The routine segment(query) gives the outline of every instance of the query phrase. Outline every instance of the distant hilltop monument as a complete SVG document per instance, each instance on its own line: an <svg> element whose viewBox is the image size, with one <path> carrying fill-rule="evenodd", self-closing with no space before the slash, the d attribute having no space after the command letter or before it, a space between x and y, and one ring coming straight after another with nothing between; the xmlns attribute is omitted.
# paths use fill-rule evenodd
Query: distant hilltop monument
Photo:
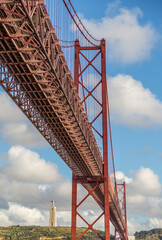
<svg viewBox="0 0 162 240"><path fill-rule="evenodd" d="M54 205L55 201L54 200L50 201L52 202L52 206L50 208L50 214L49 223L49 227L56 227L57 223L56 214L56 207Z"/></svg>

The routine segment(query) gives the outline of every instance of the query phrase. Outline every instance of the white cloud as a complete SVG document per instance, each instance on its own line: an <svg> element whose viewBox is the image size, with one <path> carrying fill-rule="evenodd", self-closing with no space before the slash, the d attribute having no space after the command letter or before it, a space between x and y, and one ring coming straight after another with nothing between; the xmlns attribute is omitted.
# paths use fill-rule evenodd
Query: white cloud
<svg viewBox="0 0 162 240"><path fill-rule="evenodd" d="M12 225L30 225L34 224L39 225L48 225L49 219L50 202L52 199L56 200L57 214L57 220L59 225L71 225L71 214L70 210L71 206L71 193L72 187L71 182L60 175L54 164L48 162L41 158L37 153L25 148L21 146L12 146L10 149L6 158L5 165L0 167L0 218L0 224L5 226ZM91 224L100 214L100 209L90 196L78 210ZM87 192L82 187L78 186L78 201L82 200L86 196ZM103 225L102 218L94 227L101 228ZM83 226L83 220L78 219L79 226ZM88 212L87 209L91 209Z"/></svg>
<svg viewBox="0 0 162 240"><path fill-rule="evenodd" d="M105 38L107 41L109 51L109 55L110 59L121 63L128 64L142 61L149 58L150 53L154 46L156 41L156 33L154 29L149 22L144 25L140 24L139 20L143 14L139 8L134 8L130 10L122 8L118 10L119 13L111 17L109 14L103 18L99 21L93 20L87 20L83 18L82 20L87 29L91 32L94 37L98 39ZM114 13L114 8L113 11Z"/></svg>
<svg viewBox="0 0 162 240"><path fill-rule="evenodd" d="M44 211L35 208L23 207L25 206L18 204L9 202L9 209L2 212L0 210L0 225L3 226L19 225L30 226L28 225L48 226L49 222L49 211L43 210ZM58 226L71 226L71 211L58 211L57 209L56 213L57 221ZM99 215L99 212L95 211L82 211L81 215L86 218L89 223L91 223L95 221ZM93 226L97 229L103 229L103 218L102 218ZM77 226L83 227L83 224L86 228L87 226L83 221L83 220L78 217L77 222Z"/></svg>
<svg viewBox="0 0 162 240"><path fill-rule="evenodd" d="M126 184L132 182L132 179L127 177L127 175L126 177L124 173L120 171L116 171L115 176L116 174L116 179L119 183L120 180L120 182L124 182L124 180Z"/></svg>
<svg viewBox="0 0 162 240"><path fill-rule="evenodd" d="M6 161L6 166L2 166L0 169L0 203L2 207L0 210L0 218L1 216L0 224L6 226L15 224L26 225L32 224L41 225L48 225L50 202L52 199L56 200L57 214L58 225L71 225L71 215L70 211L71 201L71 185L70 181L61 177L55 165L40 158L38 154L23 147L15 146L8 151L8 158ZM149 168L142 168L138 170L131 172L129 177L125 176L123 172L117 172L116 175L118 181L126 181L127 185L127 212L135 216L142 216L147 219L148 229L158 223L159 225L162 218L162 204L161 187L158 176ZM93 201L90 197L81 208L77 209L85 219L91 224L101 213L94 200ZM138 224L135 221L130 219L128 225L130 227L129 232L131 235L133 231L138 231L145 228L146 222ZM78 200L83 199L86 193L83 191L82 187L78 187ZM95 224L96 228L102 229L103 225L103 218ZM78 218L78 225L83 227L83 221Z"/></svg>
<svg viewBox="0 0 162 240"><path fill-rule="evenodd" d="M70 226L71 224L71 211L57 211L57 222L58 226Z"/></svg>
<svg viewBox="0 0 162 240"><path fill-rule="evenodd" d="M18 204L14 203L9 203L9 209L4 211L5 212L0 212L0 225L2 226L21 225L31 226L32 225L48 225L47 218L48 214L47 216L46 211L41 211L35 208L28 208Z"/></svg>
<svg viewBox="0 0 162 240"><path fill-rule="evenodd" d="M159 176L153 172L150 168L146 168L142 167L140 169L133 171L130 172L131 177L127 177L123 172L117 171L116 174L116 179L118 183L121 183L125 181L127 185L128 194L128 201L132 198L130 197L134 198L134 202L136 202L136 198L139 199L141 198L142 199L148 196L155 197L153 196L157 197L160 196L161 192L161 187ZM137 201L140 202L142 201Z"/></svg>
<svg viewBox="0 0 162 240"><path fill-rule="evenodd" d="M107 5L106 13L107 17L109 14L109 16L113 16L117 15L117 13L121 3L121 0L115 0L111 2L110 1Z"/></svg>
<svg viewBox="0 0 162 240"><path fill-rule="evenodd" d="M161 228L162 226L162 218L150 218L149 221L149 226L151 229L154 228Z"/></svg>
<svg viewBox="0 0 162 240"><path fill-rule="evenodd" d="M146 222L143 222L137 221L133 218L129 218L131 219L128 219L127 225L128 229L128 235L135 235L133 234L137 231L147 230L149 229L147 220Z"/></svg>
<svg viewBox="0 0 162 240"><path fill-rule="evenodd" d="M24 145L29 147L33 146L35 147L42 146L46 144L46 142L39 132L36 129L27 119L21 111L10 99L5 93L0 91L0 110L1 108L0 115L0 133L3 135L4 139L5 139L13 144L24 144Z"/></svg>
<svg viewBox="0 0 162 240"><path fill-rule="evenodd" d="M14 104L10 101L8 96L0 91L0 110L1 108L0 115L0 122L2 123L15 121L18 122L22 122L20 121L24 120L24 116L23 115L16 105Z"/></svg>
<svg viewBox="0 0 162 240"><path fill-rule="evenodd" d="M30 124L30 125L27 124L24 119L24 122L18 123L19 122L7 123L3 124L1 132L5 139L9 140L11 143L16 144L22 144L29 147L37 147L45 145L45 141L38 131Z"/></svg>
<svg viewBox="0 0 162 240"><path fill-rule="evenodd" d="M3 212L0 211L0 225L3 226L11 226L12 224L13 223L9 220L9 216Z"/></svg>
<svg viewBox="0 0 162 240"><path fill-rule="evenodd" d="M111 114L112 118L112 121L116 123L120 123L131 126L146 127L153 125L162 125L162 103L149 89L145 89L140 81L135 80L132 76L128 75L118 74L118 75L109 79L108 86L110 105Z"/></svg>
<svg viewBox="0 0 162 240"><path fill-rule="evenodd" d="M162 103L148 88L144 88L143 84L139 81L135 80L132 76L124 74L119 74L113 77L107 77L108 81L108 90L110 107L111 117L112 122L116 124L122 124L133 127L145 127L158 126L156 125L162 126ZM96 105L87 110L91 121L96 115L93 114L98 114L101 110L98 104L93 101ZM91 91L95 85L98 81L93 74L89 74L88 77L89 81L87 86ZM96 89L95 96L101 103L101 85ZM143 154L149 152L151 149L145 148Z"/></svg>
<svg viewBox="0 0 162 240"><path fill-rule="evenodd" d="M59 210L67 210L70 208L71 194L71 184L69 180L61 176L56 165L43 159L35 152L25 148L21 146L12 146L5 157L5 161L0 168L0 190L1 188L0 197L0 208L7 208L7 202L14 202L30 208L38 208L48 210L50 202L53 199L57 201L57 206Z"/></svg>
<svg viewBox="0 0 162 240"><path fill-rule="evenodd" d="M139 170L132 172L132 176L133 180L131 183L131 188L130 190L132 194L136 193L140 194L144 196L159 196L161 192L161 186L160 181L158 175L155 174L151 169L147 168L145 168L141 167Z"/></svg>
<svg viewBox="0 0 162 240"><path fill-rule="evenodd" d="M133 194L135 195L131 195L129 196L128 194L127 199L127 200L129 203L130 204L136 204L136 205L145 203L146 199L146 197L142 195L138 194Z"/></svg>
<svg viewBox="0 0 162 240"><path fill-rule="evenodd" d="M8 160L7 165L4 169L3 172L5 172L8 176L13 178L15 180L27 182L38 183L42 183L53 182L58 181L61 177L55 164L48 162L47 162L39 157L38 153L32 151L21 146L14 146L10 148L8 155Z"/></svg>
<svg viewBox="0 0 162 240"><path fill-rule="evenodd" d="M161 228L162 224L162 218L155 218L157 217L153 218L145 219L142 221L140 219L130 218L128 221L128 234L130 235L134 235L135 232L137 231L137 232L141 231L145 231L156 228Z"/></svg>
<svg viewBox="0 0 162 240"><path fill-rule="evenodd" d="M72 190L72 186L71 182L67 181L66 180L66 184L61 184L57 190L59 195L63 197L71 196Z"/></svg>
<svg viewBox="0 0 162 240"><path fill-rule="evenodd" d="M1 187L0 197L3 197L6 201L13 202L20 204L26 207L34 208L38 208L44 210L48 210L50 205L50 201L54 199L55 201L56 199L56 204L59 211L61 210L62 211L69 210L71 205L71 185L69 184L69 180L62 178L60 180L53 183L46 183L44 189L42 183L40 188L40 183L22 182L14 180L6 175L0 173L0 189ZM59 188L63 189L67 188L66 192L67 193L66 195L64 191L59 190Z"/></svg>
<svg viewBox="0 0 162 240"><path fill-rule="evenodd" d="M30 226L28 225L44 225L44 220L45 220L43 215L42 214L38 209L34 208L33 209L27 208L23 206L16 204L10 203L10 207L8 211L8 213L9 219L13 219L14 224L16 223L18 224Z"/></svg>
<svg viewBox="0 0 162 240"><path fill-rule="evenodd" d="M131 172L131 181L127 183L127 192L128 212L136 214L136 213L140 214L140 213L145 215L146 216L154 216L157 214L162 214L162 213L158 212L160 207L162 203L162 199L161 194L162 187L160 183L159 176L152 171L151 169L142 167L138 170L134 171ZM149 207L149 211L148 213L148 209Z"/></svg>
<svg viewBox="0 0 162 240"><path fill-rule="evenodd" d="M124 181L128 178L126 186L127 206L127 212L129 216L135 216L133 217L128 217L128 231L131 236L135 231L148 230L152 228L160 226L161 221L162 217L162 210L161 212L162 206L162 186L160 183L159 176L152 171L151 169L142 167L135 171L130 172L130 178L126 177L124 173L120 172L117 172L117 181Z"/></svg>

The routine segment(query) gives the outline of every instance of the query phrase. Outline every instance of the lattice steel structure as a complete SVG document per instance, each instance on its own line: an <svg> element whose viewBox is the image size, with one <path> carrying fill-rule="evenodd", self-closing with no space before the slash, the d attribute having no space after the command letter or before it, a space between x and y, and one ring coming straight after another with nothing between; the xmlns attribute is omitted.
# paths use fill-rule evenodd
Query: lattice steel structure
<svg viewBox="0 0 162 240"><path fill-rule="evenodd" d="M88 191L92 191L96 201L103 210L105 217L105 240L110 239L109 230L109 218L122 238L127 240L127 233L125 230L125 222L120 207L118 197L112 185L108 175L107 144L107 136L103 134L104 158L101 154L80 98L77 91L76 78L74 83L62 50L49 17L43 0L0 0L0 84L6 92L54 149L61 157L73 172L74 176L79 180ZM103 101L102 106L104 115L103 122L103 131L107 135L106 103L106 92L103 91ZM98 47L102 57L105 62L105 47L103 39ZM106 68L105 63L102 66L102 75L103 83L106 84ZM108 88L103 85L103 90ZM75 234L71 239L76 239ZM73 228L75 225L73 217ZM99 181L100 185L95 186ZM97 176L98 180L94 181Z"/></svg>
<svg viewBox="0 0 162 240"><path fill-rule="evenodd" d="M128 240L128 236L127 221L127 217L126 202L126 186L125 182L122 184L116 184L116 190L118 197L121 210L121 212L122 212L125 223L125 232ZM122 239L121 233L117 231L119 230L115 229L115 240L120 239Z"/></svg>

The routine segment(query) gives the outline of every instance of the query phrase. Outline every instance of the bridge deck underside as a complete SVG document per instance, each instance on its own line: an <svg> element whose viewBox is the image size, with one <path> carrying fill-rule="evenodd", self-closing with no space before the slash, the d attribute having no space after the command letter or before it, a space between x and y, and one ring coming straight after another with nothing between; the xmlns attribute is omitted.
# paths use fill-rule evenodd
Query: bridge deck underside
<svg viewBox="0 0 162 240"><path fill-rule="evenodd" d="M3 88L50 144L57 152L75 174L77 176L103 176L103 171L102 166L103 160L82 105L74 87L72 77L51 23L44 4L39 5L39 18L37 15L37 9L27 9L24 1L18 1L2 0L0 3L0 48L1 76L0 83ZM110 217L112 222L118 231L123 235L124 229L124 223L118 200L110 181L109 187L110 197ZM104 205L104 195L103 184L95 190L95 194L101 207ZM88 184L89 189L93 188L93 184Z"/></svg>

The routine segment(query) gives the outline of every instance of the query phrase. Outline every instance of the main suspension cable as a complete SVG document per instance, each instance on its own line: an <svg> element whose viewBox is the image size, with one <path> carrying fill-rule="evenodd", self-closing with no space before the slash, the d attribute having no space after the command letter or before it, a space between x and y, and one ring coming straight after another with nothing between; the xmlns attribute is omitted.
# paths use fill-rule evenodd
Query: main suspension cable
<svg viewBox="0 0 162 240"><path fill-rule="evenodd" d="M88 31L83 24L81 20L75 10L70 0L67 0L71 7L74 12L74 15L72 13L70 10L70 8L68 6L67 2L64 0L63 1L63 2L69 13L76 26L79 30L80 32L89 43L94 46L98 46L98 44L93 43L92 40L94 40L95 41L99 43L101 41L96 39L88 32ZM82 30L77 22L78 21L76 21L74 16L75 15L76 17L83 28L83 30ZM83 31L84 30L91 39L93 39L91 40L87 37Z"/></svg>

